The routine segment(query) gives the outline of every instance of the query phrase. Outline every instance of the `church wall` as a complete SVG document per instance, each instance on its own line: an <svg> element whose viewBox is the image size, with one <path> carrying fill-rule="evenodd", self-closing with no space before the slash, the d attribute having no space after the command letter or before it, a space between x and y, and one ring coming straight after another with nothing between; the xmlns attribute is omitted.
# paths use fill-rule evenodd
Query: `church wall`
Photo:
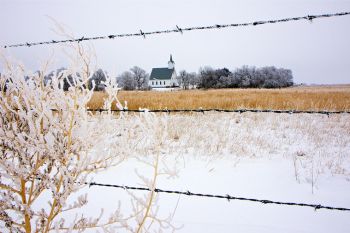
<svg viewBox="0 0 350 233"><path fill-rule="evenodd" d="M158 87L164 87L171 86L172 84L171 80L149 80L149 86L157 88Z"/></svg>

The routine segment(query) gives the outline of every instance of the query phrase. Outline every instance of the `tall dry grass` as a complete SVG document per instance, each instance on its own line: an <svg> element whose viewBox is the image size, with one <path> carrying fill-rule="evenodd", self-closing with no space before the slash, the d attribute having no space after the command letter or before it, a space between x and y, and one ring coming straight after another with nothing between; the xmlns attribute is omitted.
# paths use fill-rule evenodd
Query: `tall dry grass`
<svg viewBox="0 0 350 233"><path fill-rule="evenodd" d="M350 110L350 85L339 85L337 86L296 87L283 89L231 89L199 90L175 91L169 92L147 91L122 91L118 93L118 97L121 102L128 101L128 109L137 109L141 108L156 109L196 109L200 108L207 109L211 108L230 109L248 108L253 109L310 110ZM101 108L105 94L102 92L96 92L87 107L94 108Z"/></svg>

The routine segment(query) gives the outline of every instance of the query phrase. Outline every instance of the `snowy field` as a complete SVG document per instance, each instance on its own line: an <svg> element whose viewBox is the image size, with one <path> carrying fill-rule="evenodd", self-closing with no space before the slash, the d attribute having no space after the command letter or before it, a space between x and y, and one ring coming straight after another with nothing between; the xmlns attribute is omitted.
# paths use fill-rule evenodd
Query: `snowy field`
<svg viewBox="0 0 350 233"><path fill-rule="evenodd" d="M234 113L199 113L190 115L173 114L152 118L145 128L132 127L140 118L133 115L126 115L116 121L115 130L120 132L120 138L127 137L130 143L123 149L136 152L122 161L119 165L92 177L94 182L145 187L146 179L152 179L154 170L147 163L153 164L158 153L159 157L158 177L156 183L157 188L209 194L219 194L291 202L300 202L350 208L350 115L334 115L328 116L314 114ZM156 200L151 210L152 214L156 212L159 219L173 218L169 223L180 228L177 232L289 232L293 233L302 232L350 232L350 212L330 210L317 210L307 207L285 206L209 198L160 193L156 195ZM92 186L82 189L80 193L88 193L89 204L81 210L88 216L98 216L102 207L106 219L120 204L124 219L137 210L137 203L149 198L150 193L142 191L128 191L116 188ZM153 222L149 218L145 225L150 224L150 233L159 228L157 221ZM132 231L139 220L127 220ZM103 148L102 140L96 147L96 152ZM75 216L71 214L66 216L67 220ZM124 229L117 229L117 232L128 232ZM122 125L130 125L130 129L125 129ZM172 232L171 227L162 232Z"/></svg>

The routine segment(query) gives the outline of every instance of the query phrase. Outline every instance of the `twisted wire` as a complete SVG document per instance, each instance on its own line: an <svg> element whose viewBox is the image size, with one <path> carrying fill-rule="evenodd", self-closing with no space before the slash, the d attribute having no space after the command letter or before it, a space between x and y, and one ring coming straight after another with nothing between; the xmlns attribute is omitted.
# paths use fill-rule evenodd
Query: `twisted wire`
<svg viewBox="0 0 350 233"><path fill-rule="evenodd" d="M340 114L349 114L350 112L350 111L321 111L299 110L281 110L259 109L156 109L150 110L138 109L140 110L134 109L111 109L113 110L105 109L87 109L87 111L92 112L101 112L99 113L111 111L112 112L129 112L142 113L146 112L159 113L164 113L191 112L195 112L199 113L212 112L243 113L247 112L258 113L273 113L294 114L321 114L325 115Z"/></svg>
<svg viewBox="0 0 350 233"><path fill-rule="evenodd" d="M88 183L88 182L84 184L86 184L90 187L95 186L106 187L117 188L127 190L147 191L149 192L153 191L157 193L180 194L178 195L195 196L200 197L211 198L224 199L228 201L234 200L254 202L258 202L264 204L285 205L289 206L310 207L316 210L321 209L335 210L342 211L350 211L350 208L339 207L327 206L319 204L313 204L301 203L289 202L275 201L263 199L249 198L233 196L228 194L224 195L219 195L199 193L195 193L190 191L187 191L167 190L156 188L152 190L148 188L123 185L107 184L92 182Z"/></svg>
<svg viewBox="0 0 350 233"><path fill-rule="evenodd" d="M120 38L135 37L142 37L146 40L146 36L160 34L180 33L182 34L187 31L208 30L238 27L257 26L267 24L285 23L286 22L305 20L311 21L315 19L324 18L336 17L350 15L350 12L341 12L337 13L329 14L311 15L296 17L292 17L280 19L267 20L263 21L256 21L244 23L221 24L217 24L208 26L199 26L182 28L177 25L175 29L158 30L154 31L146 32L139 30L139 32L133 33L113 34L104 36L88 37L83 36L79 38L68 39L62 40L54 40L38 42L27 42L23 43L6 45L2 46L3 48L24 47L28 47L42 45L47 45L51 44L80 42L94 40L99 40Z"/></svg>

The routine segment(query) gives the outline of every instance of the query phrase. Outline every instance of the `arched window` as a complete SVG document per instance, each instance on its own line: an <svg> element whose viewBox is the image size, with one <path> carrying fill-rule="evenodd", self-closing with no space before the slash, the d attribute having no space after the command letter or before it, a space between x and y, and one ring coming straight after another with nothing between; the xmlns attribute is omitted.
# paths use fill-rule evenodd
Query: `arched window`
<svg viewBox="0 0 350 233"><path fill-rule="evenodd" d="M158 82L156 80L156 85L158 85Z"/></svg>
<svg viewBox="0 0 350 233"><path fill-rule="evenodd" d="M154 81L152 81L152 85L154 85Z"/></svg>

